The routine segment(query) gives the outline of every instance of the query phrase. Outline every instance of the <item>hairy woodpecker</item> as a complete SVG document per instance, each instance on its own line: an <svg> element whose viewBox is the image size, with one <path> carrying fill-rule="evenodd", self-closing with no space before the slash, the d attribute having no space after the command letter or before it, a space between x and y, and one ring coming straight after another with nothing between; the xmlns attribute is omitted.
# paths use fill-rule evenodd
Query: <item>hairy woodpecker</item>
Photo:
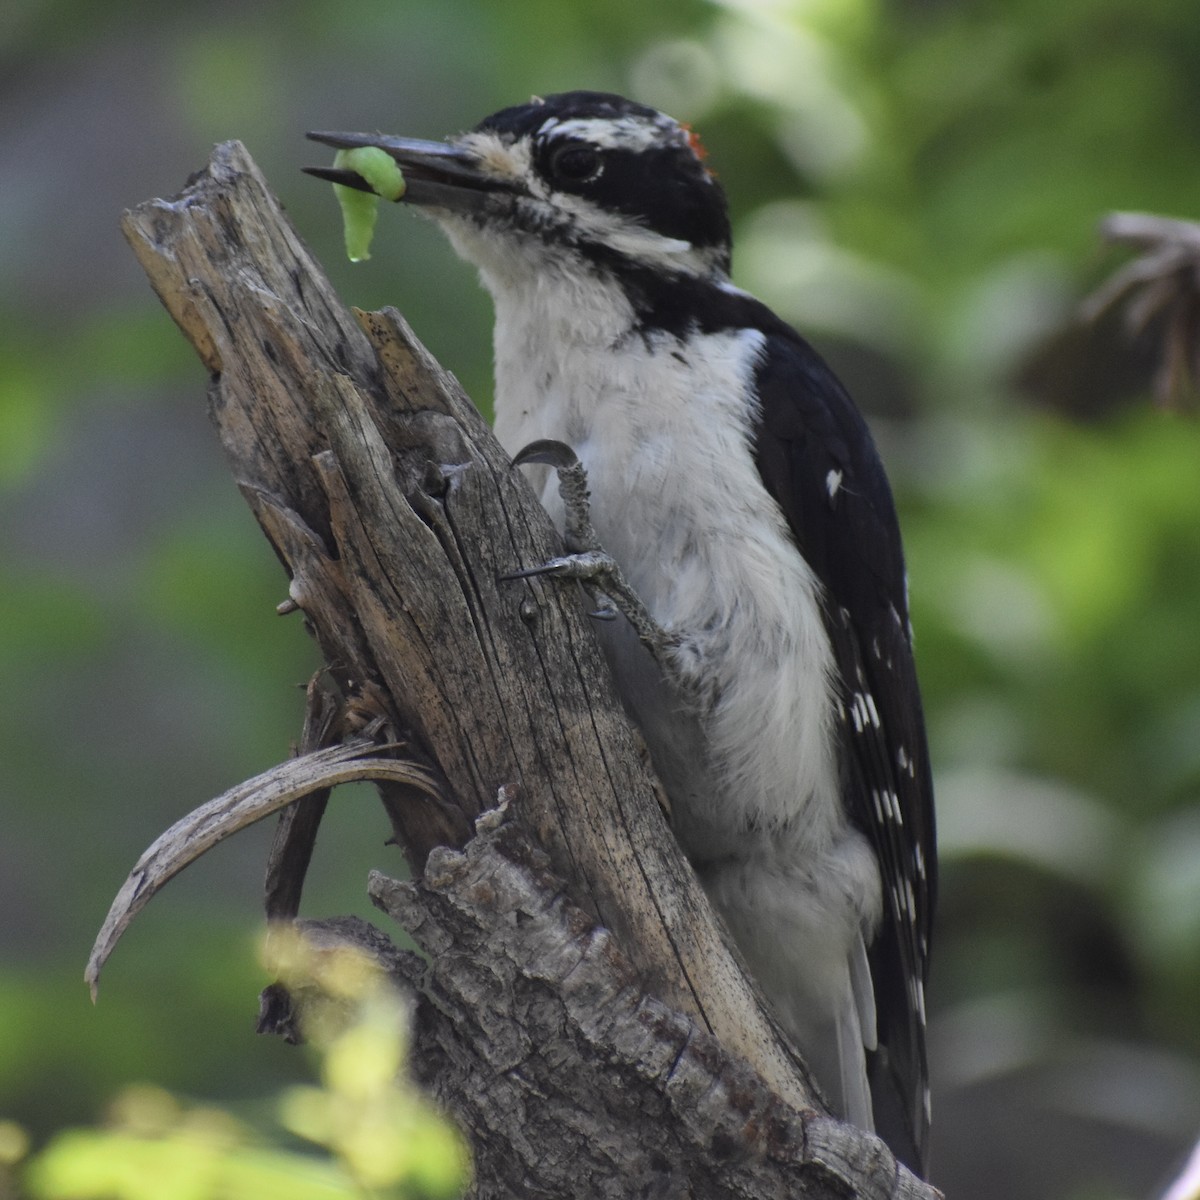
<svg viewBox="0 0 1200 1200"><path fill-rule="evenodd" d="M931 779L912 649L901 542L889 486L865 422L828 366L792 328L729 280L731 237L725 197L690 127L616 95L572 91L504 109L465 134L440 143L368 134L311 134L338 147L378 146L399 162L409 184L403 199L429 212L480 275L495 304L495 433L512 454L543 438L568 444L586 470L595 532L662 635L657 656L648 655L628 623L597 626L623 699L641 729L670 800L674 830L747 963L836 1109L857 1125L878 1130L912 1170L924 1171L929 1114L925 1042L925 995L936 868ZM544 503L561 524L572 520L548 479ZM353 172L312 172L367 188Z"/></svg>

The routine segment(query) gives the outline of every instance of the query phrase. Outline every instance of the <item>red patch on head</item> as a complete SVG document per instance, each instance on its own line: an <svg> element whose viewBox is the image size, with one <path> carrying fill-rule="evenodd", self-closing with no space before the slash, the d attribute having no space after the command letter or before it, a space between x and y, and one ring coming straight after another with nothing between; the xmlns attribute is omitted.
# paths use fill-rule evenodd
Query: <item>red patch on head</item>
<svg viewBox="0 0 1200 1200"><path fill-rule="evenodd" d="M708 152L706 148L703 144L699 135L688 123L681 123L681 127L686 133L689 146L698 159L702 162L706 160L708 156Z"/></svg>

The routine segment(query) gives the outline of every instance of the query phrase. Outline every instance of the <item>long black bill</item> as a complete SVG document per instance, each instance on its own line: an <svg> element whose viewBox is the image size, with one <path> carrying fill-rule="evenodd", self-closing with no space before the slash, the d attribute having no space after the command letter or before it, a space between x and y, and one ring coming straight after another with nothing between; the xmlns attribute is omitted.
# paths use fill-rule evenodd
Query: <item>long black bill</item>
<svg viewBox="0 0 1200 1200"><path fill-rule="evenodd" d="M407 186L401 201L423 206L439 207L464 212L477 212L493 203L501 196L511 196L512 188L483 173L475 155L450 143L403 138L379 134L316 131L307 133L309 139L340 149L371 147L382 149L395 160L403 172ZM318 178L369 192L374 189L356 172L339 168L304 167L305 172Z"/></svg>

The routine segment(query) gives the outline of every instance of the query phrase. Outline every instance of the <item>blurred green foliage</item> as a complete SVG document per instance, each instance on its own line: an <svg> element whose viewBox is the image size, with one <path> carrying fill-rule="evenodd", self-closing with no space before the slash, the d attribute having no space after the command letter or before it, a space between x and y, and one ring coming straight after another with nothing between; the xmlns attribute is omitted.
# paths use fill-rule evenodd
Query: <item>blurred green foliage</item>
<svg viewBox="0 0 1200 1200"><path fill-rule="evenodd" d="M934 978L935 1178L976 1196L1144 1194L1200 1123L1200 426L1150 407L1145 363L1114 333L1075 325L1077 302L1116 264L1095 239L1096 220L1113 207L1200 217L1200 12L1192 0L933 0L671 0L572 6L559 0L360 0L231 6L26 0L0 17L0 529L0 751L4 833L0 846L0 1106L40 1136L89 1116L120 1083L143 1077L238 1104L298 1075L296 1056L249 1034L257 978L239 950L255 920L264 840L246 835L174 884L125 940L94 1014L76 977L104 908L136 854L175 816L286 754L314 654L297 624L273 616L286 585L231 483L203 414L203 373L149 291L114 226L121 207L177 190L216 138L245 139L347 300L367 309L395 302L486 409L490 387L488 301L430 227L385 206L369 265L348 266L330 192L297 171L321 155L301 139L304 128L377 128L435 138L529 94L583 86L623 90L697 124L729 194L736 225L735 277L811 335L869 413L898 493L909 556L919 657L937 773L944 873ZM368 795L335 798L308 897L312 912L363 912L366 868L399 869Z"/></svg>
<svg viewBox="0 0 1200 1200"><path fill-rule="evenodd" d="M307 1041L318 1053L321 1084L286 1089L272 1104L275 1129L260 1131L227 1111L209 1106L185 1106L162 1088L139 1084L126 1088L110 1105L106 1128L61 1131L30 1163L19 1162L27 1146L16 1125L0 1126L0 1194L4 1194L4 1171L19 1172L33 1200L335 1200L451 1200L461 1194L468 1175L468 1157L459 1135L428 1104L404 1075L410 1014L403 1000L379 969L355 951L312 953L296 938L277 933L268 949L272 968L283 982L300 987L320 978L324 997L313 1013L301 1012ZM318 1155L288 1144L288 1134L324 1151Z"/></svg>

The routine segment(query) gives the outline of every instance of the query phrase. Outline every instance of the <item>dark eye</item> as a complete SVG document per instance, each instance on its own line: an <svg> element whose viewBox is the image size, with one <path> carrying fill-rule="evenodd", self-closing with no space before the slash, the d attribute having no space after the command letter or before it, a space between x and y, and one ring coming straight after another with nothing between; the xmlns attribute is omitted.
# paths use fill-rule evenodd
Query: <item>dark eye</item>
<svg viewBox="0 0 1200 1200"><path fill-rule="evenodd" d="M555 178L570 183L582 183L591 181L600 175L603 163L599 152L591 146L580 144L567 144L556 150L551 156L550 165L551 171Z"/></svg>

